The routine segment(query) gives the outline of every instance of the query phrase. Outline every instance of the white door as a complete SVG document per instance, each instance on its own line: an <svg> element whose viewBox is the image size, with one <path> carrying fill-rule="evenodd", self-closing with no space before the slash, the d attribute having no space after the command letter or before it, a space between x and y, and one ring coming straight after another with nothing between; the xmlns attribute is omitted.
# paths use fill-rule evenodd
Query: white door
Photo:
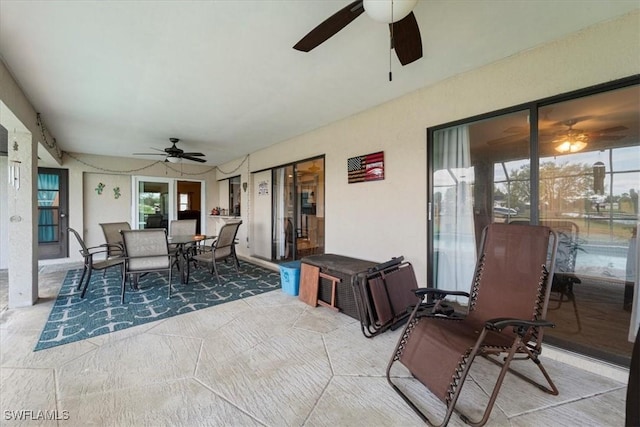
<svg viewBox="0 0 640 427"><path fill-rule="evenodd" d="M253 174L253 196L252 198L254 202L251 211L253 217L251 222L252 224L251 234L252 238L251 247L251 255L267 259L271 259L271 229L272 207L272 197L271 193L272 189L271 174L271 170L265 171Z"/></svg>

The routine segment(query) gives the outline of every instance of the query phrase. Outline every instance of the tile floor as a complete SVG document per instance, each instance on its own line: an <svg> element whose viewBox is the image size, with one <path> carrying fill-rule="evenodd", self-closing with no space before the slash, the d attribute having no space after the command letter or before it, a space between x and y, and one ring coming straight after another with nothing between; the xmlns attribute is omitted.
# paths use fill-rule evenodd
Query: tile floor
<svg viewBox="0 0 640 427"><path fill-rule="evenodd" d="M110 334L38 352L32 351L65 274L65 269L43 268L40 274L40 302L31 308L7 309L7 271L0 271L1 335L1 376L0 425L125 426L415 426L424 425L385 381L385 368L400 332L388 332L373 339L365 339L356 320L323 307L311 308L279 290L273 292ZM559 396L549 396L513 376L507 376L489 421L489 426L624 426L626 384L552 360L542 359L561 392ZM460 405L466 408L483 399L494 366L482 360L473 371ZM437 420L443 414L428 397L424 402ZM406 372L394 371L402 381L411 381ZM449 425L465 425L455 414ZM520 362L523 368L535 367L529 362ZM47 416L58 417L53 421L39 419ZM20 415L30 420L16 420Z"/></svg>

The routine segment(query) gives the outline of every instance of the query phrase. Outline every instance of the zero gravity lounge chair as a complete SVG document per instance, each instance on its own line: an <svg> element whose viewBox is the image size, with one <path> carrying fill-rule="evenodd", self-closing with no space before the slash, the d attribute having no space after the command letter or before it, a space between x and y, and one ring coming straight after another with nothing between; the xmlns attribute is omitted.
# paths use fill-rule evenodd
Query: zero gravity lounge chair
<svg viewBox="0 0 640 427"><path fill-rule="evenodd" d="M446 425L455 409L465 423L480 427L487 422L506 373L510 371L548 393L557 396L558 390L539 360L544 327L553 327L552 323L545 320L557 244L556 234L549 227L524 225L491 224L484 229L470 293L429 288L421 288L416 291L417 296L434 298L436 309L447 295L463 296L468 298L467 312L444 315L434 311L432 303L416 305L399 340L387 369L387 378L390 384L423 420L434 425L427 415L419 409L415 393L407 388L403 391L399 385L401 377L391 374L392 366L399 361L422 386L446 405L446 413L440 425ZM481 419L477 421L462 413L456 405L465 381L475 359L478 354L500 366L494 386ZM511 361L530 358L536 365L549 385L544 385L511 369Z"/></svg>

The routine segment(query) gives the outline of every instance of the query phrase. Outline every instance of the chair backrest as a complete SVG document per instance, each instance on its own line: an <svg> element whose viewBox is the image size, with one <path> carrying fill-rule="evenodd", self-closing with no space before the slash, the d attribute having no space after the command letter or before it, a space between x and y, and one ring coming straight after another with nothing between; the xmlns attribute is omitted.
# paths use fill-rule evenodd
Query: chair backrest
<svg viewBox="0 0 640 427"><path fill-rule="evenodd" d="M83 256L85 256L89 255L89 251L87 247L82 238L77 231L72 228L68 228L67 230L73 234L77 240L80 246L81 247L80 252Z"/></svg>
<svg viewBox="0 0 640 427"><path fill-rule="evenodd" d="M579 243L579 228L577 224L572 221L564 220L551 220L540 220L540 225L548 226L556 232L558 241L557 254L555 262L555 273L574 273ZM519 220L514 220L509 224L529 224L529 221Z"/></svg>
<svg viewBox="0 0 640 427"><path fill-rule="evenodd" d="M120 233L121 230L129 230L132 228L128 222L113 222L111 223L100 223L107 245L107 257L119 256L123 256L123 250L114 245L122 246L122 237Z"/></svg>
<svg viewBox="0 0 640 427"><path fill-rule="evenodd" d="M170 236L191 235L195 235L196 233L197 219L184 219L182 220L173 220L170 222L169 233Z"/></svg>
<svg viewBox="0 0 640 427"><path fill-rule="evenodd" d="M220 230L217 240L213 244L216 257L221 257L226 256L231 254L233 249L233 245L235 244L235 240L239 227L242 223L242 221L235 221L231 222L227 222Z"/></svg>
<svg viewBox="0 0 640 427"><path fill-rule="evenodd" d="M470 294L468 319L482 327L487 319L503 317L534 320L545 318L549 295L557 242L557 237L550 227L540 226L493 223L487 226L484 231L473 282Z"/></svg>
<svg viewBox="0 0 640 427"><path fill-rule="evenodd" d="M164 229L145 229L141 230L122 230L121 232L126 258L127 256L127 271L141 271L168 268L170 268L170 261L166 230Z"/></svg>

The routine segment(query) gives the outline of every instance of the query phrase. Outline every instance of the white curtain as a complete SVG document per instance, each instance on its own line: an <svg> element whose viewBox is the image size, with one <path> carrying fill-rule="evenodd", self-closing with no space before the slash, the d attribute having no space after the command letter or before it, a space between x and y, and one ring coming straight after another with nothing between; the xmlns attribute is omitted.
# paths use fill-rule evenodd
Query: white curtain
<svg viewBox="0 0 640 427"><path fill-rule="evenodd" d="M434 237L435 258L434 265L436 269L435 286L440 289L469 291L476 259L476 244L473 214L473 203L472 186L474 182L474 173L471 160L468 126L459 126L438 131L434 135L434 193L439 192L435 215L438 219Z"/></svg>

